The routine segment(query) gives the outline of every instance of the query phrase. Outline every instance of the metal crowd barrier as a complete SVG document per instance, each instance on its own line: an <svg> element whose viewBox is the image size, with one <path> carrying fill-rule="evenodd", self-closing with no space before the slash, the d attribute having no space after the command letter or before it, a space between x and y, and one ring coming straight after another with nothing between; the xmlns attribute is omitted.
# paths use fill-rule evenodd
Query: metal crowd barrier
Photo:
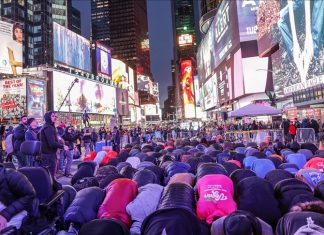
<svg viewBox="0 0 324 235"><path fill-rule="evenodd" d="M284 141L284 138L283 131L279 129L273 129L269 130L260 130L240 131L228 131L224 133L224 139L227 140L235 142L241 142L245 144L252 142L259 143L267 141L273 141L277 139L280 141Z"/></svg>
<svg viewBox="0 0 324 235"><path fill-rule="evenodd" d="M316 137L315 132L313 128L298 128L297 130L296 137L296 141L299 143L315 143L316 141Z"/></svg>

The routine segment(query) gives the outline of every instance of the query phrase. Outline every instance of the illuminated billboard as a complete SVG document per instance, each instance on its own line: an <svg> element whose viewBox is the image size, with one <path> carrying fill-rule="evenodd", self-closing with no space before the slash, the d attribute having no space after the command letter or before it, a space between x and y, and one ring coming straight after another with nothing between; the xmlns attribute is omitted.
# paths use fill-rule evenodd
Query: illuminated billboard
<svg viewBox="0 0 324 235"><path fill-rule="evenodd" d="M0 20L0 73L6 74L19 75L22 73L23 61L23 48L22 50L23 42L23 38L24 38L22 25L18 23L13 24L5 22Z"/></svg>
<svg viewBox="0 0 324 235"><path fill-rule="evenodd" d="M239 25L240 41L242 42L247 41L256 40L257 24L257 20L256 13L258 9L260 4L263 0L248 0L250 1L242 0L237 0L237 12L239 21Z"/></svg>
<svg viewBox="0 0 324 235"><path fill-rule="evenodd" d="M96 67L97 75L104 77L111 78L112 74L111 61L111 50L103 45L97 42L96 45Z"/></svg>
<svg viewBox="0 0 324 235"><path fill-rule="evenodd" d="M135 104L135 87L134 70L132 68L128 67L128 91L129 103L131 104Z"/></svg>
<svg viewBox="0 0 324 235"><path fill-rule="evenodd" d="M197 68L199 76L202 81L206 81L213 73L216 68L228 55L240 42L238 29L237 10L236 1L223 0L213 20L207 33L201 43L198 49L197 58Z"/></svg>
<svg viewBox="0 0 324 235"><path fill-rule="evenodd" d="M198 76L194 76L194 86L195 96L196 106L199 107L200 105L200 93L199 84L199 80Z"/></svg>
<svg viewBox="0 0 324 235"><path fill-rule="evenodd" d="M117 84L121 84L123 88L127 88L128 84L128 75L126 69L126 65L125 63L121 61L116 59L112 59L112 81Z"/></svg>
<svg viewBox="0 0 324 235"><path fill-rule="evenodd" d="M203 94L204 108L206 110L210 109L216 106L217 104L217 79L215 73L210 79L206 81L206 82L203 86Z"/></svg>
<svg viewBox="0 0 324 235"><path fill-rule="evenodd" d="M58 63L89 72L91 72L90 47L90 42L86 39L66 28L54 22L53 25L53 34L54 56L54 61Z"/></svg>
<svg viewBox="0 0 324 235"><path fill-rule="evenodd" d="M181 34L183 35L179 35L178 38L178 43L180 47L183 46L192 45L194 42L193 35L191 34Z"/></svg>
<svg viewBox="0 0 324 235"><path fill-rule="evenodd" d="M42 119L44 115L46 108L45 103L46 105L46 82L42 80L31 79L27 79L27 106L28 116L33 117L38 119Z"/></svg>
<svg viewBox="0 0 324 235"><path fill-rule="evenodd" d="M127 116L129 113L129 109L128 94L127 90L123 89L117 88L116 92L117 110L118 114L123 116Z"/></svg>
<svg viewBox="0 0 324 235"><path fill-rule="evenodd" d="M320 0L306 1L293 1L281 0L280 4L280 18L277 24L280 33L278 54L273 54L274 88L278 97L290 95L294 92L318 85L324 83L324 68L323 64L324 58L324 19L323 15L324 9L324 1Z"/></svg>
<svg viewBox="0 0 324 235"><path fill-rule="evenodd" d="M141 47L143 51L149 51L150 48L149 43L149 39L144 39L141 43Z"/></svg>
<svg viewBox="0 0 324 235"><path fill-rule="evenodd" d="M194 91L193 78L193 74L192 61L190 60L183 60L180 65L181 71L181 80L182 90L184 109L184 114L185 118L195 118L195 100Z"/></svg>
<svg viewBox="0 0 324 235"><path fill-rule="evenodd" d="M0 117L3 118L19 118L23 115L27 114L26 106L26 78L21 78L17 79L1 79L0 82Z"/></svg>
<svg viewBox="0 0 324 235"><path fill-rule="evenodd" d="M153 83L149 76L142 75L138 75L137 78L138 90L145 91L151 94L153 94Z"/></svg>
<svg viewBox="0 0 324 235"><path fill-rule="evenodd" d="M90 113L103 114L114 115L116 110L116 88L106 85L77 77L80 81L74 85L66 102L62 105L61 111L66 112L70 112L68 111L83 113L85 109ZM54 110L57 111L61 104L71 84L75 79L76 77L70 74L60 72L56 71L53 71L53 94Z"/></svg>

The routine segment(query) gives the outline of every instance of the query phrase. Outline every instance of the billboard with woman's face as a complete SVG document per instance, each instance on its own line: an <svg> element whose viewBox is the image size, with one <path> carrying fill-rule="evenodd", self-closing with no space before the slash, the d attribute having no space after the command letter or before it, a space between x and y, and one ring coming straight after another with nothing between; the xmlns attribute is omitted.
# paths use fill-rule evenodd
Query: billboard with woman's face
<svg viewBox="0 0 324 235"><path fill-rule="evenodd" d="M22 73L23 63L23 52L22 48L23 42L23 30L22 26L18 23L13 24L4 21L0 21L0 73L6 74L19 75Z"/></svg>

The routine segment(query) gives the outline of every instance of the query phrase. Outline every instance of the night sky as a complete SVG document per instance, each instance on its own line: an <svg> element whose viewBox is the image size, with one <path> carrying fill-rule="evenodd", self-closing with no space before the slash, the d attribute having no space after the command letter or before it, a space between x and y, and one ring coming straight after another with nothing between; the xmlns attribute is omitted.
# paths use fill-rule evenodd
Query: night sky
<svg viewBox="0 0 324 235"><path fill-rule="evenodd" d="M171 8L170 0L148 0L148 17L149 31L150 47L151 69L155 80L159 82L160 92L160 103L163 107L163 103L167 96L167 86L171 85L172 81L171 74L171 60L173 57L173 44L172 31ZM74 7L81 11L81 27L82 35L87 38L90 38L91 22L91 13L90 0L71 0Z"/></svg>

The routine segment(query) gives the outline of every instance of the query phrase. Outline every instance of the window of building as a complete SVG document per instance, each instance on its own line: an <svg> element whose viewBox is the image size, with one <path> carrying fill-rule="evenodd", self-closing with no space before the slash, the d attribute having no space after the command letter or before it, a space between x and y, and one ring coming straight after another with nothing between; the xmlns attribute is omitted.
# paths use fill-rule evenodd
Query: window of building
<svg viewBox="0 0 324 235"><path fill-rule="evenodd" d="M7 4L13 2L10 0L3 0L3 4Z"/></svg>
<svg viewBox="0 0 324 235"><path fill-rule="evenodd" d="M4 9L3 7L3 12L4 16L11 16L12 12L12 8L10 7L5 7Z"/></svg>

